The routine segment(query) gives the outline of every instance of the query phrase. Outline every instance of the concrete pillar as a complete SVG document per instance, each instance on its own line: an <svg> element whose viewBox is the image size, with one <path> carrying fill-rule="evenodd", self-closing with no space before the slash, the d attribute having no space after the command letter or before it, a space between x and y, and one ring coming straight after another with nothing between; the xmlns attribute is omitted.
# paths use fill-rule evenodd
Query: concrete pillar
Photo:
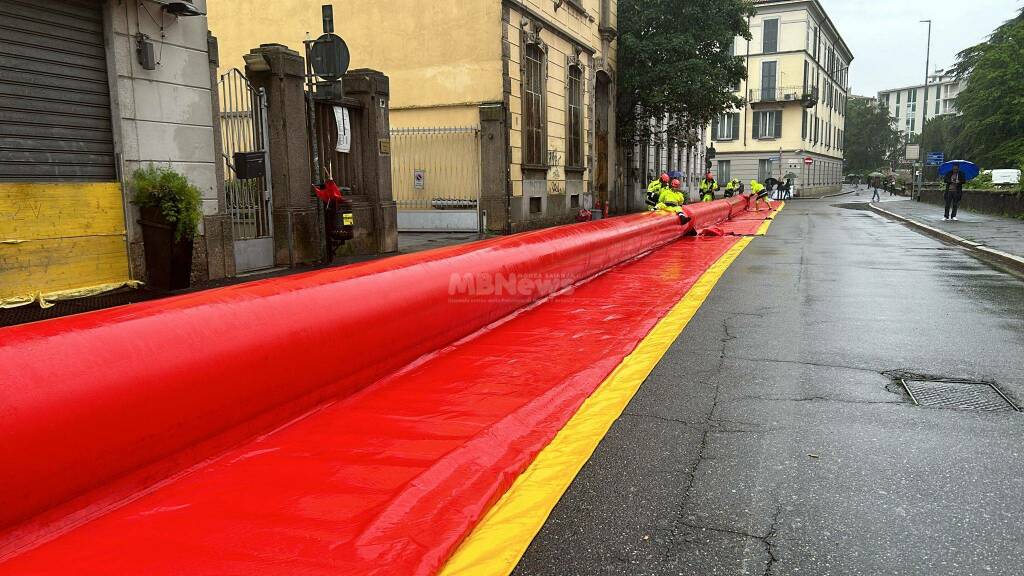
<svg viewBox="0 0 1024 576"><path fill-rule="evenodd" d="M389 253L398 251L397 204L393 199L392 188L389 112L389 79L382 72L366 69L350 71L342 80L347 98L358 100L365 112L363 122L353 128L353 142L363 143L352 152L359 155L358 161L362 164L363 185L360 191L366 198L372 219L371 234L377 253ZM356 213L356 221L360 220Z"/></svg>
<svg viewBox="0 0 1024 576"><path fill-rule="evenodd" d="M507 127L505 106L501 103L480 106L480 125L481 183L480 206L482 219L486 214L485 232L498 234L507 233L510 189L509 164L507 153L509 131Z"/></svg>
<svg viewBox="0 0 1024 576"><path fill-rule="evenodd" d="M308 150L304 79L305 71L304 59L299 53L279 44L266 44L251 50L251 54L262 55L269 65L269 70L255 70L247 62L245 75L255 87L265 89L268 99L271 176L273 189L273 220L275 239L275 264L292 266L316 261L321 257L320 237L321 223L315 205L311 199L311 177Z"/></svg>

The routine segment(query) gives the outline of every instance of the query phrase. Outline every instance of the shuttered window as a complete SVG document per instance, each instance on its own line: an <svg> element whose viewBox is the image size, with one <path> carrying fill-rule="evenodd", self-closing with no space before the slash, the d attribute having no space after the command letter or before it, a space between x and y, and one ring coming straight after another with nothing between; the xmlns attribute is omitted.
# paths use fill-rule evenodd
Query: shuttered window
<svg viewBox="0 0 1024 576"><path fill-rule="evenodd" d="M111 181L116 179L108 73L105 54L102 9L101 1L71 0L0 0L0 181Z"/></svg>
<svg viewBox="0 0 1024 576"><path fill-rule="evenodd" d="M777 19L767 19L763 21L763 53L769 54L778 52L779 20Z"/></svg>

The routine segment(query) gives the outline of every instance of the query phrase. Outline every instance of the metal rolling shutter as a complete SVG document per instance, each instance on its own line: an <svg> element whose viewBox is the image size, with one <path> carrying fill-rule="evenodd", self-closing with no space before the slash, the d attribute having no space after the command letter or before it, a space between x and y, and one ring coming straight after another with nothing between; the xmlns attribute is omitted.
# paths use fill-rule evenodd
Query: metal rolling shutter
<svg viewBox="0 0 1024 576"><path fill-rule="evenodd" d="M110 181L116 178L109 86L104 40L102 3L98 0L0 0L0 181Z"/></svg>

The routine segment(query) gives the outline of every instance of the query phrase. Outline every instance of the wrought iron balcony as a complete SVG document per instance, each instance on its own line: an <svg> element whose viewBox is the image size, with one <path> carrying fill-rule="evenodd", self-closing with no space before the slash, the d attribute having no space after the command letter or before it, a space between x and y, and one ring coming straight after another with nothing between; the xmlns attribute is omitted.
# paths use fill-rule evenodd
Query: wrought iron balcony
<svg viewBox="0 0 1024 576"><path fill-rule="evenodd" d="M801 86L794 87L775 87L760 89L753 89L748 91L748 100L751 104L762 103L799 103L806 107L812 107L818 102L818 89L811 87L806 90Z"/></svg>

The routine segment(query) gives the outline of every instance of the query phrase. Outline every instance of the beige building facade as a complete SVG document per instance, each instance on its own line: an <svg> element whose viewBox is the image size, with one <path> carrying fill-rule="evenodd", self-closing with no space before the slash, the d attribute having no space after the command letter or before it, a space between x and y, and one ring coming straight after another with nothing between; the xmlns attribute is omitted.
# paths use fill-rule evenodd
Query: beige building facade
<svg viewBox="0 0 1024 576"><path fill-rule="evenodd" d="M756 14L750 21L752 40L737 38L732 48L735 54L745 59L748 71L747 77L737 88L747 105L724 115L711 125L709 139L716 152L712 170L721 182L735 177L742 181L793 178L799 193L810 197L838 190L842 182L846 113L849 92L848 71L854 56L818 0L755 0Z"/></svg>
<svg viewBox="0 0 1024 576"><path fill-rule="evenodd" d="M959 114L955 100L967 82L959 79L949 70L939 69L929 76L927 85L918 85L878 92L878 102L888 110L890 117L895 119L897 129L906 136L915 138L919 136L925 124L925 117L929 120L942 116Z"/></svg>
<svg viewBox="0 0 1024 576"><path fill-rule="evenodd" d="M399 203L399 226L408 229L444 229L471 223L493 232L510 232L571 221L579 208L610 201L614 206L618 189L614 126L615 0L471 0L425 5L417 0L353 0L335 6L335 30L351 48L353 68L374 68L390 77L394 196ZM210 29L219 41L222 71L243 65L242 56L260 44L279 43L301 51L303 40L321 32L321 0L254 0L243 3L212 0L209 7Z"/></svg>

